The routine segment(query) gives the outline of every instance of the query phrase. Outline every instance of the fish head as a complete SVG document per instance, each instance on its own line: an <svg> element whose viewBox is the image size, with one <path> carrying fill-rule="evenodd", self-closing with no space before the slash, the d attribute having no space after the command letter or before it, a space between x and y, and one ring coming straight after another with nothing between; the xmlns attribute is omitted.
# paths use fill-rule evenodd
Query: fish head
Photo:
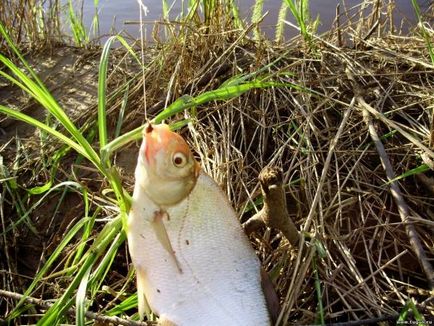
<svg viewBox="0 0 434 326"><path fill-rule="evenodd" d="M143 136L143 142L140 150L138 166L136 170L136 182L139 182L148 196L152 200L157 204L163 206L168 206L176 204L188 196L194 187L200 172L200 165L195 159L186 141L178 134L170 130L169 126L165 124L154 125L152 124L147 124L144 129Z"/></svg>

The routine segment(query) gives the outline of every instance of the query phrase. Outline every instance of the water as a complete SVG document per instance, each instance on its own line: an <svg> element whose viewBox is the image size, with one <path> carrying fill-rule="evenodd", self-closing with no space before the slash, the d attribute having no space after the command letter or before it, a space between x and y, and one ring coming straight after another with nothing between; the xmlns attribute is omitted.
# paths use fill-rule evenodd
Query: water
<svg viewBox="0 0 434 326"><path fill-rule="evenodd" d="M126 22L139 21L140 15L139 3L135 0L100 0L98 8L101 35L107 35L113 30L125 32L136 38L140 35L138 24L125 24ZM351 14L356 13L363 0L311 0L310 4L311 16L314 18L319 16L321 22L317 32L324 32L330 29L335 18L336 6L340 4L342 14L347 8ZM263 11L268 13L263 22L262 29L270 38L274 38L274 27L276 23L278 12L283 0L265 0ZM394 17L397 27L402 19L406 22L407 27L415 24L416 18L410 0L395 0L396 6ZM146 16L143 15L144 20L149 22L146 29L148 36L152 30L152 22L160 20L162 13L162 5L161 0L143 0L143 4L147 7L148 11ZM87 27L90 27L95 13L94 1L90 0L84 0L83 6L84 22ZM249 22L250 20L254 0L239 0L240 15ZM171 18L175 18L178 13L182 10L181 5L182 1L176 0L171 12ZM285 35L287 38L297 35L297 31L290 26L286 26ZM422 9L427 8L432 0L420 0L419 3ZM288 11L287 18L290 21L294 21ZM168 0L169 6L172 1Z"/></svg>

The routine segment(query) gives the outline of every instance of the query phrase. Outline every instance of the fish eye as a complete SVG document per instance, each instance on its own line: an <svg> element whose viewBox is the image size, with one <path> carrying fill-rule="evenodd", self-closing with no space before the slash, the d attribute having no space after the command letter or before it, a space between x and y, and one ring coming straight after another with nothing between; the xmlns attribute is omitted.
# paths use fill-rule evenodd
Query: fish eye
<svg viewBox="0 0 434 326"><path fill-rule="evenodd" d="M173 155L172 161L175 166L179 168L184 167L187 163L187 159L186 155L180 152L178 152Z"/></svg>

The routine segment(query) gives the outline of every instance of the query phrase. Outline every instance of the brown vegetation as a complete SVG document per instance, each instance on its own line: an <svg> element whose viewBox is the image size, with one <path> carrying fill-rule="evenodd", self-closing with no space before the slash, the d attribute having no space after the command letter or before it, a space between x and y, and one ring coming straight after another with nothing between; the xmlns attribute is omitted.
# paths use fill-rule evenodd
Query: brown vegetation
<svg viewBox="0 0 434 326"><path fill-rule="evenodd" d="M381 16L373 32L374 21L367 20L356 29L350 23L313 40L313 47L298 37L285 44L252 41L244 32L235 29L225 33L205 29L187 30L182 43L174 40L152 46L144 75L118 50L116 64L111 67L109 89L115 96L110 98L108 119L114 133L125 92L118 92L128 82L127 106L121 130L122 134L138 126L183 94L196 95L216 88L231 76L260 72L292 87L280 87L251 91L240 97L226 102L214 102L179 115L191 118L192 122L182 131L202 163L203 168L219 182L244 221L255 213L255 203L260 193L256 177L265 165L282 167L289 213L301 233L300 247L294 248L274 230L262 229L250 237L279 294L282 306L280 321L284 324L313 324L317 319L318 299L314 283L320 284L325 321L333 323L365 320L363 324L389 320L392 325L404 305L413 297L420 313L428 320L434 320L432 265L434 261L434 195L433 152L434 69L423 38L416 33L405 36L391 33ZM53 141L39 148L40 134L11 139L18 124L2 117L2 127L7 131L1 138L0 148L8 175L16 179L19 189L13 194L21 194L26 201L17 206L18 201L4 186L0 195L1 237L1 289L23 294L28 281L56 246L63 234L82 214L84 203L71 192L50 194L30 215L29 224L22 223L7 231L20 217L18 206L28 210L40 197L26 195L23 189L42 184L50 179L51 168L44 163L60 146ZM77 161L74 154L68 153L61 161L53 181L77 180L92 194L91 212L99 211L98 218L111 217L116 211L104 191L106 183L85 161ZM99 294L91 309L102 312L122 301L116 296L127 283L127 293L135 293L126 250L121 249L105 281L107 292ZM34 295L48 300L60 296L68 279L56 275L69 255L66 251L63 259ZM137 143L116 153L115 161L125 184L131 190ZM94 127L97 100L91 96L76 118L87 135ZM400 202L394 197L390 177L381 164L387 160L395 177L426 164L424 171L412 174L395 182L401 193ZM7 314L14 305L13 299L0 301L0 309ZM18 92L2 84L0 102L6 103L7 92ZM56 216L54 230L40 221L46 213L46 221ZM12 146L18 146L11 155L3 155ZM80 240L79 236L69 250L75 250ZM70 220L66 224L59 219L58 213ZM47 84L55 92L59 84ZM64 85L74 89L75 80ZM385 152L378 151L380 142Z"/></svg>

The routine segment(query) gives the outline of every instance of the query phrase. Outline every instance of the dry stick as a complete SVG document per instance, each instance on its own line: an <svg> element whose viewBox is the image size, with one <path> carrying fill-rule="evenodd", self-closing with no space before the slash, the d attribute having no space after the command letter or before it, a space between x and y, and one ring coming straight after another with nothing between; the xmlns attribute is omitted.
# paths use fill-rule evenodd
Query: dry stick
<svg viewBox="0 0 434 326"><path fill-rule="evenodd" d="M131 320L127 320L117 317L112 317L103 315L88 311L86 311L85 315L87 318L95 320L106 323L112 323L116 325L135 326L145 326L156 325L155 323L149 322L140 322ZM0 297L10 298L16 300L20 300L24 297L26 302L36 305L45 309L49 309L53 304L47 302L41 299L25 296L24 295L0 289ZM75 310L71 308L66 312L70 315L75 316Z"/></svg>
<svg viewBox="0 0 434 326"><path fill-rule="evenodd" d="M390 184L391 193L398 207L399 214L404 225L411 246L418 259L421 266L427 278L430 290L434 290L434 271L429 261L423 248L417 232L413 224L407 222L410 215L409 208L403 197L397 182L392 180L396 177L384 147L379 137L369 112L377 111L366 103L362 96L358 95L356 97L358 102L362 109L364 121L367 123L370 135L375 145L388 180Z"/></svg>

